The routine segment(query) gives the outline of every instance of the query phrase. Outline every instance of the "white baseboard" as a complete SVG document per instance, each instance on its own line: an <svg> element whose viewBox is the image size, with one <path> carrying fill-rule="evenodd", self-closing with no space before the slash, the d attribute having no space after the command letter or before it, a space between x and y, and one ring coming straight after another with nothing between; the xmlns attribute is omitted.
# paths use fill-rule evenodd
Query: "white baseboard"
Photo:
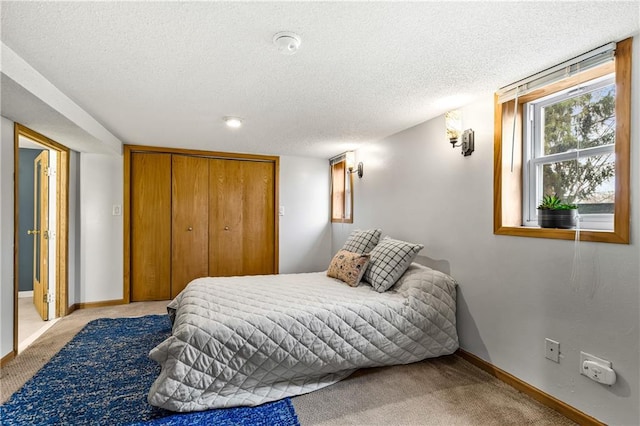
<svg viewBox="0 0 640 426"><path fill-rule="evenodd" d="M32 298L33 296L33 291L19 291L18 297L21 298Z"/></svg>

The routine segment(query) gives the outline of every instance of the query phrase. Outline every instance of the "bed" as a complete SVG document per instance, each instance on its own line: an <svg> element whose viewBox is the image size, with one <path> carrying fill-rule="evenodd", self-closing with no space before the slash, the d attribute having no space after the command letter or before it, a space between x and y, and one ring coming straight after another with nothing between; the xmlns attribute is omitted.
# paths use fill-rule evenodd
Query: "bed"
<svg viewBox="0 0 640 426"><path fill-rule="evenodd" d="M252 406L317 390L342 380L360 368L405 364L452 353L458 348L455 313L456 299L455 281L448 275L411 262L389 290L383 291L363 282L352 287L324 272L313 273L196 279L167 306L173 325L171 336L151 351L150 357L161 365L161 373L150 389L148 400L152 405L174 411L183 412L240 406Z"/></svg>

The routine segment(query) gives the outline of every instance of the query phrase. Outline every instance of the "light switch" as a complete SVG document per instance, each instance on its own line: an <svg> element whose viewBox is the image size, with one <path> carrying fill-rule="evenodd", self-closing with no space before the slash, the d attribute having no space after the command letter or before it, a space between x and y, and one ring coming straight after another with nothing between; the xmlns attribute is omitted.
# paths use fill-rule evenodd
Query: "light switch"
<svg viewBox="0 0 640 426"><path fill-rule="evenodd" d="M285 207L283 206L279 206L279 216L284 216L285 212Z"/></svg>
<svg viewBox="0 0 640 426"><path fill-rule="evenodd" d="M115 216L120 216L121 214L121 205L114 204L112 208L112 215Z"/></svg>

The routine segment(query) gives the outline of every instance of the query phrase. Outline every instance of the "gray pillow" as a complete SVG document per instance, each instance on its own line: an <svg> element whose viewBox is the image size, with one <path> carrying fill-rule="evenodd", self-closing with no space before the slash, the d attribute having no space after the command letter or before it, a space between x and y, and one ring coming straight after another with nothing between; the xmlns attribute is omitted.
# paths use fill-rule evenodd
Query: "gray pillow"
<svg viewBox="0 0 640 426"><path fill-rule="evenodd" d="M402 275L412 262L420 251L425 247L421 244L416 244L393 239L386 237L370 252L370 261L363 278L366 282L370 283L375 290L379 292L383 292L391 288Z"/></svg>
<svg viewBox="0 0 640 426"><path fill-rule="evenodd" d="M366 254L372 251L378 243L380 239L381 233L381 229L373 229L369 230L356 230L352 232L341 249L358 254Z"/></svg>

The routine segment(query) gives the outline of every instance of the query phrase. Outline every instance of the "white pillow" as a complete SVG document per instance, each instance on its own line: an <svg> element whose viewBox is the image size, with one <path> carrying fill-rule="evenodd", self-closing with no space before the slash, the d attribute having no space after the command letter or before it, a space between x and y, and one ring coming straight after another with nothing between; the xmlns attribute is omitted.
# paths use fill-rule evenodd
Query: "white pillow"
<svg viewBox="0 0 640 426"><path fill-rule="evenodd" d="M381 229L373 229L369 230L356 230L351 233L341 250L345 250L353 253L364 254L371 252L378 243L380 239L381 233Z"/></svg>
<svg viewBox="0 0 640 426"><path fill-rule="evenodd" d="M370 283L375 290L379 292L383 292L391 288L402 275L412 262L420 251L425 247L421 244L416 244L393 239L386 237L370 252L370 259L369 264L363 278L366 282Z"/></svg>

